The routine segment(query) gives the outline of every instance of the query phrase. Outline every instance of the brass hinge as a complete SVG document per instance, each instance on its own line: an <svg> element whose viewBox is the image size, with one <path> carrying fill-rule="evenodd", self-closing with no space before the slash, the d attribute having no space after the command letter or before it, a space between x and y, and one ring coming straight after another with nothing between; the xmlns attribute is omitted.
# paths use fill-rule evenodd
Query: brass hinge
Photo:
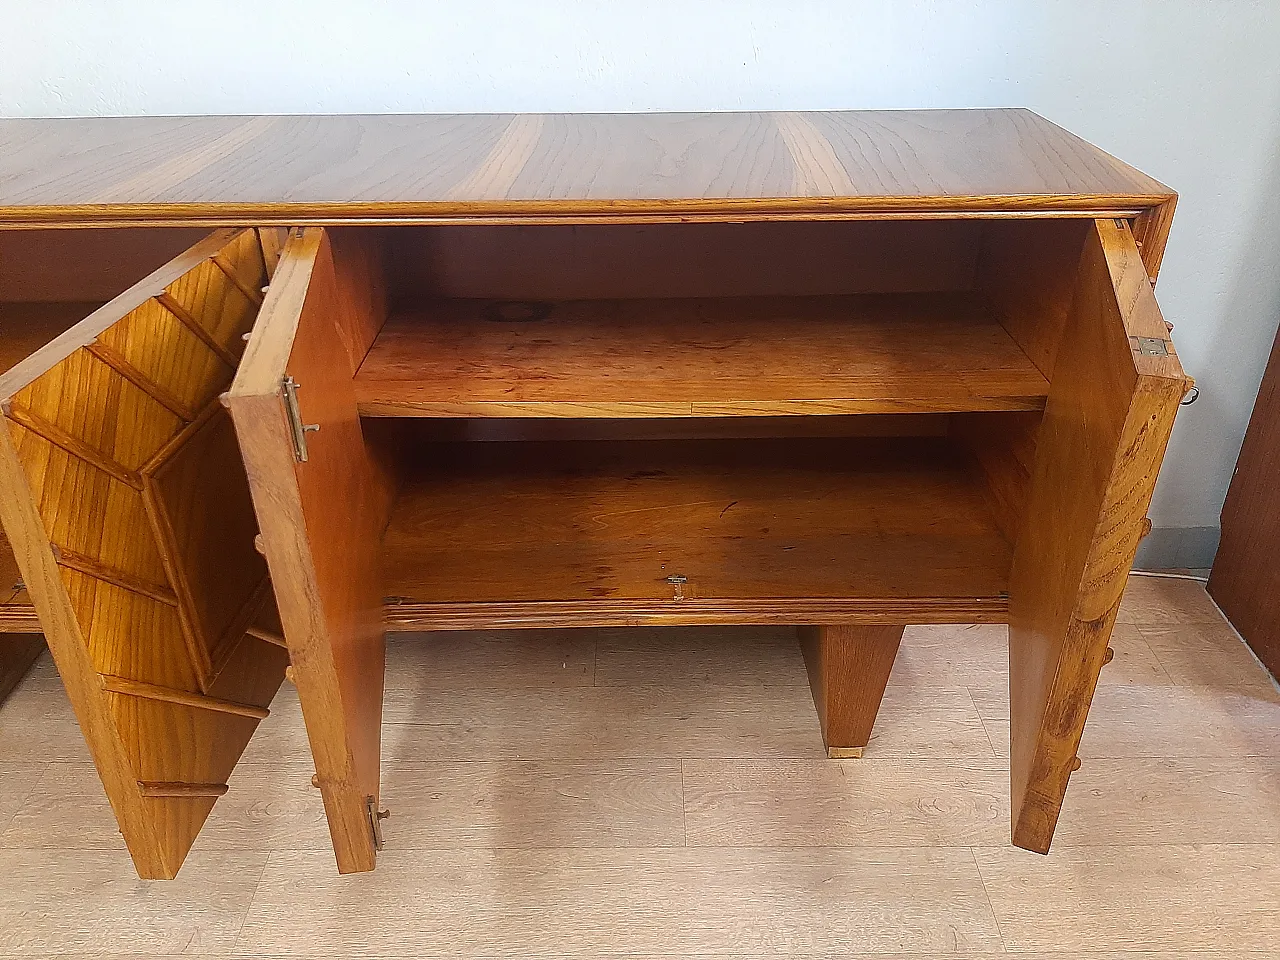
<svg viewBox="0 0 1280 960"><path fill-rule="evenodd" d="M365 803L367 816L374 844L375 850L382 850L384 845L381 827L381 821L389 817L389 810L377 810L377 801L373 796L367 796Z"/></svg>
<svg viewBox="0 0 1280 960"><path fill-rule="evenodd" d="M320 431L320 424L303 424L297 397L300 385L292 376L286 375L282 380L281 389L291 433L295 459L299 462L308 462L306 433Z"/></svg>
<svg viewBox="0 0 1280 960"><path fill-rule="evenodd" d="M1129 337L1133 349L1141 355L1162 357L1170 355L1168 348L1170 341L1162 338L1142 337Z"/></svg>

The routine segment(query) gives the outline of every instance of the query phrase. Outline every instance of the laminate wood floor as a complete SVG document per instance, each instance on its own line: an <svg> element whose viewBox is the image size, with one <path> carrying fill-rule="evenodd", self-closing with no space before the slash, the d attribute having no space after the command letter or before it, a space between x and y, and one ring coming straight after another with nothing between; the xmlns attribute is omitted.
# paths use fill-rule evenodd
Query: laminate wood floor
<svg viewBox="0 0 1280 960"><path fill-rule="evenodd" d="M1218 960L1280 956L1280 694L1195 582L1131 577L1114 640L1115 660L1104 671L1051 855L1045 858L1010 847L1005 630L989 626L908 628L871 744L862 760L826 761L793 630L751 628L444 634L394 639L389 650L383 777L387 844L374 874L337 877L295 694L284 687L176 881L137 881L57 677L46 657L0 712L0 957L85 956L335 958L352 957L649 957L991 958L1015 954L1028 960Z"/></svg>

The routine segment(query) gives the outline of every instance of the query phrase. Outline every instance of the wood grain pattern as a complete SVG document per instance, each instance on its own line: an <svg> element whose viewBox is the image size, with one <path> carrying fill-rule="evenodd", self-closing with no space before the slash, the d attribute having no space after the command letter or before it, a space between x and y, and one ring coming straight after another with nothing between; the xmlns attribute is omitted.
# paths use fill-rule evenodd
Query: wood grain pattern
<svg viewBox="0 0 1280 960"><path fill-rule="evenodd" d="M114 851L82 850L65 859L40 851L6 849L0 853L0 870L6 878L6 896L0 902L0 950L9 955L46 956L83 948L100 954L98 946L110 945L112 952L136 951L142 955L175 954L223 956L232 948L253 892L243 878L261 874L266 854L229 852L197 858L179 880L166 884L140 884L130 875L129 864ZM63 909L50 909L55 902Z"/></svg>
<svg viewBox="0 0 1280 960"><path fill-rule="evenodd" d="M1186 380L1170 343L1165 357L1145 356L1131 337L1168 338L1145 268L1127 224L1101 219L1095 222L1082 254L1073 306L1059 350L1039 438L1026 516L1015 549L1010 585L1010 638L1013 823L1013 843L1042 853L1048 850L1124 586L1142 530L1147 506Z"/></svg>
<svg viewBox="0 0 1280 960"><path fill-rule="evenodd" d="M1056 950L1071 955L1093 949L1110 949L1124 955L1139 949L1182 951L1213 950L1228 944L1236 957L1265 956L1280 950L1280 930L1275 929L1271 887L1280 877L1271 845L1229 844L1161 844L1061 850L1048 860L1029 859L1008 848L975 850L976 860L1000 923L1003 939L1009 951Z"/></svg>
<svg viewBox="0 0 1280 960"><path fill-rule="evenodd" d="M883 759L869 755L858 761L796 760L780 759L686 760L682 763L685 797L686 845L693 847L905 847L962 844L1002 846L1008 814L1005 764L992 758L931 758ZM927 700L921 699L910 721L925 722Z"/></svg>
<svg viewBox="0 0 1280 960"><path fill-rule="evenodd" d="M218 233L167 264L0 376L3 522L140 877L173 877L282 677L282 658L268 644L260 657L251 653L262 641L244 637L244 623L214 621L225 630L210 644L208 592L224 591L230 581L200 576L199 560L208 554L254 581L252 613L261 605L266 573L252 547L253 523L247 495L234 496L245 483L233 445L203 449L219 416L216 397L229 383L232 370L155 298L171 296L214 341L230 348L253 323L257 308L211 259L218 255L261 283L263 258L252 231ZM248 602L230 592L215 608L242 607ZM181 470L194 449L197 468ZM173 407L192 410L191 419L175 415Z"/></svg>
<svg viewBox="0 0 1280 960"><path fill-rule="evenodd" d="M1222 536L1207 587L1212 597L1274 676L1280 676L1280 566L1274 550L1280 539L1280 426L1280 337L1278 333L1258 394L1221 515Z"/></svg>
<svg viewBox="0 0 1280 960"><path fill-rule="evenodd" d="M1170 190L1026 110L855 113L197 118L0 122L0 226L260 223L203 243L1 375L0 486L8 496L1 510L140 873L171 877L221 790L291 658L340 871L374 866L366 803L378 801L385 628L812 622L827 739L865 742L893 660L885 641L855 671L822 637L899 638L904 621L1011 620L1014 842L1047 850L1183 376L1176 358L1135 354L1136 336L1168 341L1151 293L1175 200ZM874 429L882 438L456 444L421 442L430 429L360 421L360 413L461 421L434 431L472 440L532 436L520 417L765 419L792 414L963 413L935 430ZM239 367L230 400L280 608L250 542L255 524L226 417L214 402ZM279 394L282 376L298 378L310 457L294 464ZM545 321L489 323L471 298L552 301ZM861 692L856 732L833 738L839 690ZM384 538L400 467L414 474ZM377 346L390 297L402 313Z"/></svg>
<svg viewBox="0 0 1280 960"><path fill-rule="evenodd" d="M778 622L811 616L819 622L840 622L868 611L900 610L906 623L954 602L969 615L980 600L1002 608L1009 550L962 458L941 439L868 440L823 440L618 444L472 444L423 449L427 462L411 473L384 538L382 563L386 594L418 608L422 628L476 626L523 615L529 627L550 613L576 624Z"/></svg>
<svg viewBox="0 0 1280 960"><path fill-rule="evenodd" d="M901 625L879 624L874 626L832 625L802 627L800 631L800 643L827 753L830 758L860 757L868 743L905 627Z"/></svg>
<svg viewBox="0 0 1280 960"><path fill-rule="evenodd" d="M743 113L699 114L248 117L8 120L0 124L0 219L8 223L328 223L355 218L406 220L464 216L620 217L711 216L760 217L1012 210L1131 215L1161 204L1173 195L1167 188L1027 110L892 111L791 114Z"/></svg>
<svg viewBox="0 0 1280 960"><path fill-rule="evenodd" d="M956 296L538 302L436 301L389 321L356 375L357 403L364 416L655 417L1027 410L1041 409L1049 385L1004 331L975 301Z"/></svg>
<svg viewBox="0 0 1280 960"><path fill-rule="evenodd" d="M228 400L248 474L265 550L331 831L340 873L373 870L376 853L366 805L379 799L380 730L384 671L384 634L377 550L392 496L364 442L352 388L352 377L385 317L379 272L365 238L347 235L333 243L322 229L295 230L285 245L258 322ZM307 434L308 460L296 463L281 396L284 376L295 377L303 422L320 426Z"/></svg>
<svg viewBox="0 0 1280 960"><path fill-rule="evenodd" d="M242 934L263 955L302 955L301 942L312 952L338 955L360 949L404 957L446 953L595 956L611 952L654 957L666 952L761 956L791 954L836 955L854 941L873 953L998 950L1001 940L968 849L760 850L655 848L647 850L441 850L430 855L387 850L384 867L367 879L357 896L333 877L302 886L295 878L320 874L320 854L286 853L271 857ZM326 918L317 918L306 906L319 897L342 904ZM395 917L418 918L411 932L398 926ZM550 910L557 916L554 924L529 921ZM743 915L745 890L751 890L751 915ZM436 906L428 915L419 909L425 900ZM590 888L591 896L569 892Z"/></svg>

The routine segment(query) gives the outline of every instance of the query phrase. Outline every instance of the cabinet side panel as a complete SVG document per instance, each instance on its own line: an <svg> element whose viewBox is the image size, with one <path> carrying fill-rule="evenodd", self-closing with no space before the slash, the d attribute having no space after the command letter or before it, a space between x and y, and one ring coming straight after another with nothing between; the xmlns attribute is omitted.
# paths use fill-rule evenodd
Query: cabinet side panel
<svg viewBox="0 0 1280 960"><path fill-rule="evenodd" d="M1016 545L1010 584L1011 763L1014 844L1041 852L1048 850L1114 620L1185 381L1127 224L1106 220L1093 223L1081 259L1073 307L1065 328L1039 437L1026 516ZM1132 337L1158 338L1166 345L1167 357L1143 356Z"/></svg>

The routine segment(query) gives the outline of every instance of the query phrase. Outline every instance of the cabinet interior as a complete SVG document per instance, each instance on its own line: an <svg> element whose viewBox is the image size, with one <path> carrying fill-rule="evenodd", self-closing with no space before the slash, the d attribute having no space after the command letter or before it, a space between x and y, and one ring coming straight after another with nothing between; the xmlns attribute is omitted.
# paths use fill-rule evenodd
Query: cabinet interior
<svg viewBox="0 0 1280 960"><path fill-rule="evenodd" d="M561 622L569 609L582 625L645 622L796 622L795 601L814 601L816 611L851 617L892 608L908 620L1005 620L1009 569L1030 482L1036 435L1070 303L1086 220L759 221L743 224L479 225L336 229L373 230L386 305L384 322L353 379L366 442L398 476L398 492L382 546L385 592L403 624L461 628Z"/></svg>

